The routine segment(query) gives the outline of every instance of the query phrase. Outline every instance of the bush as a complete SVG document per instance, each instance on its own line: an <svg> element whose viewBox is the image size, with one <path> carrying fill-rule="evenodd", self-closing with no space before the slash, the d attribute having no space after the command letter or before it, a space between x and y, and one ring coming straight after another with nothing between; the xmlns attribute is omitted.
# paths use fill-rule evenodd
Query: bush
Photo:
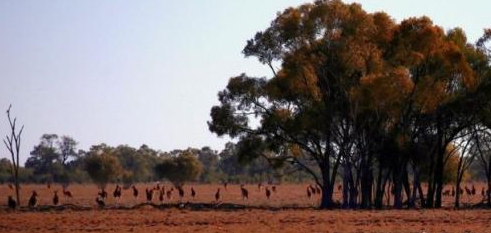
<svg viewBox="0 0 491 233"><path fill-rule="evenodd" d="M162 162L155 167L155 171L160 178L165 178L174 184L174 186L178 187L182 186L186 182L191 181L195 181L199 177L203 170L203 166L202 165L197 158L190 153L186 151L183 152L177 157L167 159Z"/></svg>
<svg viewBox="0 0 491 233"><path fill-rule="evenodd" d="M120 177L122 173L122 166L117 158L109 154L102 154L100 155L90 155L85 158L85 169L86 171L94 182L99 185L100 188L105 188L108 182L113 182L117 181Z"/></svg>

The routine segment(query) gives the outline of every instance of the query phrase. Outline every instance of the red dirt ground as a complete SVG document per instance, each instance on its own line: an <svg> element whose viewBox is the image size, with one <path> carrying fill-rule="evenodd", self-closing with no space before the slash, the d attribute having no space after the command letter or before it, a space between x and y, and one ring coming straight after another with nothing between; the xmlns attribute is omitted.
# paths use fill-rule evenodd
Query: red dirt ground
<svg viewBox="0 0 491 233"><path fill-rule="evenodd" d="M66 199L61 195L61 204L73 204L82 206L93 207L93 210L83 211L67 210L35 211L8 211L5 206L7 196L14 193L6 185L0 185L0 198L2 206L0 210L0 232L144 232L403 232L420 233L447 232L451 233L464 232L491 232L491 210L388 210L374 211L332 210L322 211L311 208L278 210L279 211L254 209L226 211L222 210L213 210L193 211L185 209L156 209L149 206L131 210L98 210L95 206L96 187L92 185L73 185L68 188L74 195L74 199ZM199 195L194 201L189 195L190 186L185 186L186 196L182 202L195 202L212 203L217 188L222 187L222 202L241 204L252 206L312 206L317 204L319 198L307 199L305 185L279 185L271 200L267 200L264 194L264 188L258 191L257 185L246 185L250 193L250 200L241 200L238 186L230 184L226 192L221 185L193 185ZM133 199L131 190L123 190L123 199L118 205L112 196L113 186L108 187L109 198L107 202L110 207L129 206L144 202L144 188L153 186L153 184L138 184L140 194L137 200ZM44 185L22 185L23 204L26 204L30 191L35 190L40 194L40 205L51 205L52 190L61 190L60 185L53 185L50 190ZM476 186L478 194L472 198L464 194L462 201L476 203L480 201L480 186ZM451 206L451 197L444 197L444 205ZM176 190L170 203L178 203ZM336 200L340 199L340 193L336 192ZM155 197L154 203L159 204ZM170 187L167 183L166 190ZM166 198L165 203L170 202Z"/></svg>

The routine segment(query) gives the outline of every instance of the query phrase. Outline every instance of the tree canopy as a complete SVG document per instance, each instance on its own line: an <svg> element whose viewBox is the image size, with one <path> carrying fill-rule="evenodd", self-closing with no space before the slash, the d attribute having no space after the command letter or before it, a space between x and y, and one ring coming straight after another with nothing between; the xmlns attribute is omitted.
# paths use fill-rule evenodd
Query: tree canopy
<svg viewBox="0 0 491 233"><path fill-rule="evenodd" d="M195 156L188 151L183 151L179 156L171 158L166 159L155 167L157 174L162 178L166 178L171 182L177 187L183 186L185 182L194 181L200 176L203 170L203 166Z"/></svg>
<svg viewBox="0 0 491 233"><path fill-rule="evenodd" d="M209 129L219 135L228 135L239 140L238 144L242 157L252 158L265 157L272 161L290 162L311 174L323 190L321 208L333 207L332 194L337 173L342 171L346 189L343 205L370 208L373 204L380 207L387 180L392 180L395 190L395 207L401 208L403 185L412 204L416 196L409 193L408 167L418 171L423 164L429 167L429 185L425 207L441 206L441 195L447 146L456 138L463 129L481 122L482 106L490 106L489 95L483 93L489 85L489 56L478 46L467 41L464 31L458 28L446 31L426 17L410 18L397 23L387 14L382 12L366 13L358 3L346 4L338 0L326 0L289 8L278 14L267 29L258 33L248 41L243 51L245 57L254 57L272 70L272 77L253 77L243 74L230 79L225 89L218 94L220 105L212 107ZM313 160L319 169L313 169L306 164ZM371 192L375 182L377 192L374 199ZM359 194L361 192L361 203L355 203Z"/></svg>
<svg viewBox="0 0 491 233"><path fill-rule="evenodd" d="M114 182L118 180L122 174L123 170L121 165L119 161L116 157L112 155L110 150L109 150L103 146L98 147L92 147L91 149L92 153L85 157L84 161L85 163L85 169L89 175L92 180L102 188L104 188L110 182Z"/></svg>

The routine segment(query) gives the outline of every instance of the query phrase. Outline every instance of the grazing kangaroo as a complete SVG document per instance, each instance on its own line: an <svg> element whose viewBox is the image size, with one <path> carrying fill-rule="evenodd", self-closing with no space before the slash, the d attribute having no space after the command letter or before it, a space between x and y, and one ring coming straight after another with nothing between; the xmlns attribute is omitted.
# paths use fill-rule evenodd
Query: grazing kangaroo
<svg viewBox="0 0 491 233"><path fill-rule="evenodd" d="M113 193L114 198L115 198L117 203L119 203L120 198L121 200L122 192L121 187L118 185L116 185L116 187Z"/></svg>
<svg viewBox="0 0 491 233"><path fill-rule="evenodd" d="M311 195L316 195L316 191L317 191L313 185L309 185L308 188L311 193Z"/></svg>
<svg viewBox="0 0 491 233"><path fill-rule="evenodd" d="M153 189L150 189L146 188L146 196L147 202L152 202L153 196Z"/></svg>
<svg viewBox="0 0 491 233"><path fill-rule="evenodd" d="M105 207L105 203L103 199L98 196L97 196L95 200L99 208L101 208L101 209Z"/></svg>
<svg viewBox="0 0 491 233"><path fill-rule="evenodd" d="M56 207L59 203L59 199L58 192L56 189L54 192L53 201L53 203Z"/></svg>
<svg viewBox="0 0 491 233"><path fill-rule="evenodd" d="M450 192L452 192L450 190L446 190L443 192L443 196L450 196Z"/></svg>
<svg viewBox="0 0 491 233"><path fill-rule="evenodd" d="M220 198L220 188L218 188L216 193L215 194L215 201L218 202Z"/></svg>
<svg viewBox="0 0 491 233"><path fill-rule="evenodd" d="M245 188L244 187L243 183L240 187L241 189L241 193L243 200L248 199L248 190Z"/></svg>
<svg viewBox="0 0 491 233"><path fill-rule="evenodd" d="M264 192L266 192L266 196L269 201L271 194L271 192L268 187L266 187L266 191Z"/></svg>
<svg viewBox="0 0 491 233"><path fill-rule="evenodd" d="M13 196L8 196L8 204L9 208L15 210L17 206L17 202L11 197Z"/></svg>
<svg viewBox="0 0 491 233"><path fill-rule="evenodd" d="M191 189L191 195L193 199L195 198L196 194L196 192L192 186Z"/></svg>
<svg viewBox="0 0 491 233"><path fill-rule="evenodd" d="M63 186L63 190L62 191L66 199L67 198L73 198L73 196L71 192L64 187Z"/></svg>
<svg viewBox="0 0 491 233"><path fill-rule="evenodd" d="M28 205L30 207L35 207L37 204L37 197L38 195L36 191L32 191L31 197L29 198Z"/></svg>
<svg viewBox="0 0 491 233"><path fill-rule="evenodd" d="M166 191L162 190L159 190L159 200L162 204L164 201L164 192Z"/></svg>
<svg viewBox="0 0 491 233"><path fill-rule="evenodd" d="M183 190L182 186L177 186L176 188L178 189L178 192L179 196L181 202L185 194L184 189Z"/></svg>
<svg viewBox="0 0 491 233"><path fill-rule="evenodd" d="M133 185L132 187L133 191L133 195L136 200L139 194L139 192L137 188Z"/></svg>
<svg viewBox="0 0 491 233"><path fill-rule="evenodd" d="M167 199L169 199L169 202L172 198L173 188L172 188L166 192Z"/></svg>
<svg viewBox="0 0 491 233"><path fill-rule="evenodd" d="M98 195L103 199L106 199L108 195L104 188L103 187L99 193L98 191Z"/></svg>

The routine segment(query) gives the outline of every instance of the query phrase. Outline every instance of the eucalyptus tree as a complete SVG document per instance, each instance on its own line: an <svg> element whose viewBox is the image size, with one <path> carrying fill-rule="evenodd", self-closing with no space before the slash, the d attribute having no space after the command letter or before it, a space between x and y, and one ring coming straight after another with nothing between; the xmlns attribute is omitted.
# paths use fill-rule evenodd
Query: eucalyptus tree
<svg viewBox="0 0 491 233"><path fill-rule="evenodd" d="M246 57L254 57L271 70L271 77L253 77L243 74L230 79L225 89L217 94L220 104L211 109L212 120L208 122L210 130L220 136L225 135L238 139L237 149L240 156L252 159L264 156L275 164L287 162L307 171L322 189L321 209L335 206L332 197L337 175L342 169L344 202L351 207L361 206L369 209L373 204L373 184L376 183L375 205L379 207L388 179L394 184L394 207L402 208L403 188L410 197L408 164L428 166L431 172L425 205L429 207L440 207L446 148L474 119L475 104L470 114L465 107L481 83L477 65L482 53L475 46L468 43L462 30L456 29L446 32L426 17L410 18L397 23L384 12L366 13L359 4L346 4L338 0L324 0L289 8L278 14L267 29L256 34L247 44L243 51ZM315 163L318 169L313 169L308 163ZM361 203L355 203L361 193Z"/></svg>

